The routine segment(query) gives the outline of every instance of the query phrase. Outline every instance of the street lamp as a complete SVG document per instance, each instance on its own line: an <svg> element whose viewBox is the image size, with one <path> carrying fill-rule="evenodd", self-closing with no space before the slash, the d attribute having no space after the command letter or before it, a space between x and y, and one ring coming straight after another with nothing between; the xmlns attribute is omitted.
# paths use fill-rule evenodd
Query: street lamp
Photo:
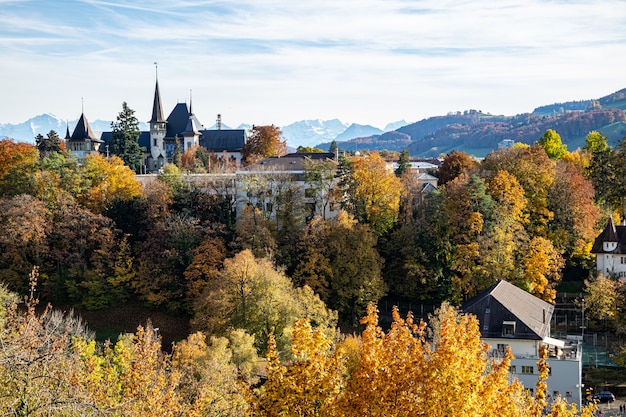
<svg viewBox="0 0 626 417"><path fill-rule="evenodd" d="M582 323L581 330L582 342L584 342L584 338L585 322L585 301L583 297L582 300Z"/></svg>

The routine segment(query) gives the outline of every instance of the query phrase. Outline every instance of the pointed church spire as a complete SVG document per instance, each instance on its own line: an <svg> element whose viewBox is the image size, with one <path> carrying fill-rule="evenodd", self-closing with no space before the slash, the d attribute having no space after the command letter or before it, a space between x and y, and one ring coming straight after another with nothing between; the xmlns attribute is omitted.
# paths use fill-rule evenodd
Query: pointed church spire
<svg viewBox="0 0 626 417"><path fill-rule="evenodd" d="M70 121L66 120L66 134L64 139L67 140L69 140L71 138L69 128L69 122Z"/></svg>
<svg viewBox="0 0 626 417"><path fill-rule="evenodd" d="M181 134L186 137L189 136L194 136L200 134L197 124L197 120L194 115L192 109L192 100L191 89L190 91L189 114L189 118L185 130Z"/></svg>
<svg viewBox="0 0 626 417"><path fill-rule="evenodd" d="M152 115L150 123L160 123L165 122L160 94L158 82L158 69L157 64L155 61L156 77L156 81L154 97Z"/></svg>

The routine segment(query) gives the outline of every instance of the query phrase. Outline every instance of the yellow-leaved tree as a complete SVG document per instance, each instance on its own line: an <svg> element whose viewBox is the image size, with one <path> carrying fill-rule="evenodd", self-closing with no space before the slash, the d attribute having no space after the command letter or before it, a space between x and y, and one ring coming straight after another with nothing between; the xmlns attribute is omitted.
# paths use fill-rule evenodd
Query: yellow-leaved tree
<svg viewBox="0 0 626 417"><path fill-rule="evenodd" d="M280 363L273 341L269 345L268 362L268 380L257 393L256 416L420 416L437 417L441 416L540 417L546 415L565 417L585 416L590 417L594 411L593 406L580 410L559 398L548 408L546 401L546 381L548 373L545 350L537 365L540 372L535 397L529 396L520 382L509 375L509 365L513 357L509 349L503 358L492 359L487 355L489 346L481 342L478 319L472 315L461 315L452 307L444 303L430 320L430 329L423 322L415 323L410 312L405 320L401 318L397 309L393 309L393 323L386 333L378 326L378 315L375 307L369 306L367 315L361 322L366 326L359 345L352 337L345 340L350 343L332 344L319 333L312 332L306 321L297 323L292 339L294 361Z"/></svg>
<svg viewBox="0 0 626 417"><path fill-rule="evenodd" d="M84 175L89 187L86 191L78 196L79 201L96 213L100 213L110 207L114 200L128 200L142 195L142 186L135 178L135 173L119 158L115 156L108 158L96 154L87 156L83 168Z"/></svg>
<svg viewBox="0 0 626 417"><path fill-rule="evenodd" d="M328 408L342 391L345 380L345 361L340 350L332 349L332 339L327 336L319 329L312 329L309 318L296 321L294 325L291 349L293 359L288 367L281 365L274 337L269 338L267 358L268 362L267 374L268 379L261 389L255 405L257 415L268 416L323 416L328 412Z"/></svg>
<svg viewBox="0 0 626 417"><path fill-rule="evenodd" d="M353 186L348 189L355 216L358 220L368 222L375 234L380 235L391 228L398 217L401 193L403 185L399 178L395 176L392 170L387 169L386 161L377 153L375 152L365 157L352 157L352 176Z"/></svg>

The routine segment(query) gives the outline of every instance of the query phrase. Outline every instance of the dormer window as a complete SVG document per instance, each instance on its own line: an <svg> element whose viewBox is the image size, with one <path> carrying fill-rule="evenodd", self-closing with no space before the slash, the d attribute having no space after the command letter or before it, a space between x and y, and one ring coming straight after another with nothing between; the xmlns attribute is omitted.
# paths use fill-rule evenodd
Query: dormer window
<svg viewBox="0 0 626 417"><path fill-rule="evenodd" d="M502 336L505 337L514 337L515 333L515 329L516 323L515 321L503 321L502 330Z"/></svg>

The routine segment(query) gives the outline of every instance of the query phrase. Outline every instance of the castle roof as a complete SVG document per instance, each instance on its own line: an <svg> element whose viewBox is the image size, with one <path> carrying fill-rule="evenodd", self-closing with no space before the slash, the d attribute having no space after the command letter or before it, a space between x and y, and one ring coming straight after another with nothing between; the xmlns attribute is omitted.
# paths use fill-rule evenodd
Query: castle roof
<svg viewBox="0 0 626 417"><path fill-rule="evenodd" d="M88 139L94 142L102 142L102 140L95 135L90 126L86 116L82 113L74 130L69 140L72 141L84 141Z"/></svg>
<svg viewBox="0 0 626 417"><path fill-rule="evenodd" d="M232 129L224 130L218 129L220 130L201 130L202 137L200 141L201 146L210 151L217 153L225 151L232 152L241 151L246 141L246 131L243 129Z"/></svg>

